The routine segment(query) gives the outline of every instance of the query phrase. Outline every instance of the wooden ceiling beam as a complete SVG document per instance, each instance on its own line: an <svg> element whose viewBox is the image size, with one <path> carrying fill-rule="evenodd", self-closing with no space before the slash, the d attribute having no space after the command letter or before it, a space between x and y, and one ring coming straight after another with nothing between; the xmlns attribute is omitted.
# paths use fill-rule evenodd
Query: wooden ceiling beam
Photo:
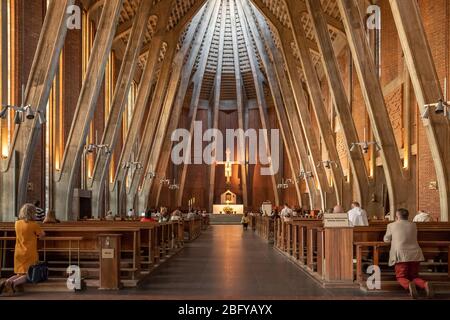
<svg viewBox="0 0 450 320"><path fill-rule="evenodd" d="M391 0L390 3L395 23L398 31L406 62L410 75L421 114L426 111L425 105L436 102L440 99L444 98L432 53L426 34L418 2L412 1L407 1ZM450 156L448 150L448 146L449 140L441 137L450 137L450 127L445 117L439 116L430 111L430 119L423 121L435 168L439 187L441 217L441 221L449 222L450 194Z"/></svg>
<svg viewBox="0 0 450 320"><path fill-rule="evenodd" d="M55 178L56 182L54 186L55 194L55 211L61 220L72 220L77 218L73 216L73 193L78 170L79 166L73 164L81 163L84 148L90 124L92 120L97 104L97 99L102 86L104 77L106 64L111 51L111 47L115 30L120 14L123 2L122 0L108 0L103 7L92 50L89 60L88 67L77 104L66 146L60 171Z"/></svg>
<svg viewBox="0 0 450 320"><path fill-rule="evenodd" d="M194 80L195 84L190 108L192 111L188 118L188 123L190 123L190 135L192 139L194 132L194 125L196 120L199 107L200 96L202 88L203 81L203 77L207 66L208 56L212 45L212 41L214 34L215 28L210 27L207 32L204 38L204 47L202 50L201 56L199 60L199 65ZM177 205L182 206L183 197L185 188L188 168L189 166L187 160L183 164L180 181L180 188L177 194ZM216 26L218 15L218 11L220 6L219 1L215 1L215 11L210 21L212 26ZM187 153L186 159L191 159L191 148L189 148ZM159 195L161 187L159 188L158 193Z"/></svg>
<svg viewBox="0 0 450 320"><path fill-rule="evenodd" d="M230 2L231 21L232 37L233 57L234 63L234 70L236 94L237 109L238 119L238 128L243 134L244 130L244 116L243 85L242 77L240 67L239 47L238 42L237 36L236 19L235 11L234 2ZM244 207L248 207L248 197L247 174L247 165L245 162L246 147L245 136L239 136L238 139L238 157L243 157L243 159L239 159L241 162L240 168L241 172L241 184L242 188L243 196Z"/></svg>
<svg viewBox="0 0 450 320"><path fill-rule="evenodd" d="M253 75L255 88L256 90L257 102L260 114L261 126L263 130L269 130L270 128L267 103L264 91L262 78L260 74L256 53L253 49L252 43L250 28L244 10L239 2L237 6L239 18L241 23L244 38L246 43L247 52L249 59ZM264 66L269 77L268 81L273 95L275 106L277 108L282 108L283 106L282 100L273 87L274 83L270 77L271 71L266 68L270 67L265 64L265 59L264 52L259 52ZM280 203L280 196L278 188L277 189L278 172L274 172L270 175L275 199L275 203L278 207ZM269 158L272 154L274 146L269 143L268 137L265 137L266 154ZM293 148L294 144L286 144L291 142L289 140L284 140L286 148ZM253 38L257 44L259 43L257 35L253 35ZM283 130L284 124L279 121L280 130ZM286 137L290 135L282 135Z"/></svg>
<svg viewBox="0 0 450 320"><path fill-rule="evenodd" d="M162 14L157 23L157 29L151 41L151 45L146 63L141 77L133 111L132 120L133 125L129 129L125 138L119 159L117 163L116 171L114 180L110 185L110 208L114 214L119 214L123 207L121 202L123 189L123 185L125 182L127 171L124 167L130 160L133 149L137 141L143 120L157 72L157 66L163 46L166 46L166 50L170 49L164 41L165 31L170 15L171 6L166 7L166 14Z"/></svg>
<svg viewBox="0 0 450 320"><path fill-rule="evenodd" d="M371 121L373 133L376 141L379 145L382 164L389 196L390 204L390 211L393 215L397 208L403 207L412 209L412 205L408 201L409 193L404 191L408 189L407 180L403 173L403 164L400 157L398 148L378 75L374 61L372 51L367 40L367 35L360 15L360 11L353 0L337 0L347 35L349 46L351 51L359 81L369 117ZM377 152L373 148L373 152Z"/></svg>
<svg viewBox="0 0 450 320"><path fill-rule="evenodd" d="M345 149L349 161L349 165L355 176L355 189L358 195L357 199L363 207L367 208L370 203L369 195L374 192L370 188L370 183L364 157L360 148L350 153L350 147L351 143L358 142L358 135L345 89L340 73L340 71L336 56L333 50L333 46L327 26L326 21L320 1L314 0L306 0L316 38L318 43L323 65L325 69L325 73L333 100L335 109L340 122L346 147Z"/></svg>
<svg viewBox="0 0 450 320"><path fill-rule="evenodd" d="M324 160L329 160L335 163L336 165L331 166L331 172L334 182L333 186L336 192L337 200L337 204L343 205L343 194L344 176L342 167L334 138L334 134L329 119L329 114L324 103L322 90L314 64L309 51L305 44L306 36L303 25L295 22L301 20L301 15L299 9L298 0L284 0L287 8L290 22L293 27L292 31L294 35L294 40L299 50L300 60L304 74L310 98L317 121L317 125L329 158ZM321 157L315 165L319 165L323 159ZM351 205L349 203L345 205ZM327 207L333 207L333 205Z"/></svg>
<svg viewBox="0 0 450 320"><path fill-rule="evenodd" d="M225 34L226 13L225 10L222 10L221 15L221 20L219 38L218 54L217 71L215 76L214 85L214 97L212 115L213 113L212 129L219 129L219 121L221 88L223 59L225 42L224 38ZM208 208L209 212L213 212L214 197L216 172L216 162L217 160L219 147L216 146L210 167L209 178L209 187ZM223 6L224 2L220 1ZM221 161L224 159L218 159Z"/></svg>
<svg viewBox="0 0 450 320"><path fill-rule="evenodd" d="M185 43L173 61L173 68L170 80L158 123L153 123L153 127L158 129L147 133L152 136L153 143L150 146L148 159L145 163L148 170L157 167L160 159L169 156L171 152L164 149L165 138L170 138L174 130L172 126L178 126L179 120L181 115L186 94L189 87L192 72L206 32L208 28L208 23L211 18L214 7L212 4L205 13L206 17L200 14L195 16L187 32ZM139 194L139 208L143 210L148 207L148 202L151 188L156 179L144 179ZM186 56L188 59L185 64Z"/></svg>
<svg viewBox="0 0 450 320"><path fill-rule="evenodd" d="M51 1L47 10L27 82L24 105L30 105L45 117L51 87L56 73L61 51L67 34L66 15L66 8L75 2L72 0ZM28 121L16 127L8 157L6 160L0 159L0 218L4 221L13 221L18 210L27 200L27 187L30 173L37 146L42 135L42 127L36 115L34 122ZM17 181L17 167L20 162L17 193L15 189Z"/></svg>
<svg viewBox="0 0 450 320"><path fill-rule="evenodd" d="M107 122L105 128L101 142L102 145L108 145L111 151L115 149L122 124L122 117L137 64L140 51L145 35L148 20L152 6L152 2L148 1L141 1L139 6L130 37L125 53L123 62L118 76L116 88L112 101ZM104 190L104 184L107 179L111 159L111 155L104 152L98 152L92 176L87 187L92 190L92 215L98 218L102 217L102 208L101 204L103 200Z"/></svg>
<svg viewBox="0 0 450 320"><path fill-rule="evenodd" d="M322 201L322 204L316 196L317 190L313 179L307 179L306 183L310 196L311 207L315 209L324 208L326 200L333 199L333 192L329 186L326 173L323 167L316 167L315 162L320 155L320 151L317 144L318 140L313 130L309 112L306 104L302 105L303 109L303 113L296 113L298 109L292 97L296 94L289 85L285 75L283 58L277 49L269 32L263 25L261 29L265 31L262 38L266 43L272 55L272 62L268 57L263 44L258 41L257 46L265 66L268 79L271 90L277 109L280 125L291 124L291 129L301 162L305 171L314 172L320 186L319 190ZM298 72L294 71L297 76L297 85L302 86ZM257 28L255 23L251 28L253 34L257 34ZM297 69L290 69L292 66L288 64L288 71ZM292 31L285 29L287 33ZM306 147L306 145L309 149L309 153ZM282 109L284 104L284 110Z"/></svg>

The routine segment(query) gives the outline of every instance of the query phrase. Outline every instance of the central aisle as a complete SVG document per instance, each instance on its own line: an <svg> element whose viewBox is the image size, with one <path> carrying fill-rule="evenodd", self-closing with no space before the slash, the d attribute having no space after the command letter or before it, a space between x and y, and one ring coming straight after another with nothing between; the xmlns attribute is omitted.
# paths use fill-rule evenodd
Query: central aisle
<svg viewBox="0 0 450 320"><path fill-rule="evenodd" d="M186 245L184 249L154 273L148 279L137 291L143 293L147 296L155 296L162 299L170 298L177 299L185 298L190 299L317 299L323 298L329 299L343 294L356 297L362 294L357 290L332 292L319 286L296 266L279 254L269 245L264 242L252 231L243 231L241 226L230 226L212 226L197 240Z"/></svg>

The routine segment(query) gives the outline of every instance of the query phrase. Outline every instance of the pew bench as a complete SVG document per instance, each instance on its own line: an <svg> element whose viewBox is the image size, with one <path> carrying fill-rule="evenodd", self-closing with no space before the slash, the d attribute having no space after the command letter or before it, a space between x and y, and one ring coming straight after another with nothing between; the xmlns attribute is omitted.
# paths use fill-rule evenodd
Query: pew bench
<svg viewBox="0 0 450 320"><path fill-rule="evenodd" d="M145 223L130 221L96 221L90 220L79 222L66 222L59 224L41 225L46 234L45 240L39 241L39 252L49 264L50 276L54 279L64 279L68 276L65 274L67 266L74 261L81 267L82 275L88 286L98 287L100 272L99 263L100 257L98 235L103 234L121 234L120 267L120 278L123 286L133 287L153 270L183 247L183 222L151 223ZM13 223L0 223L0 249L4 248L0 255L2 259L0 269L5 272L12 273L15 232Z"/></svg>
<svg viewBox="0 0 450 320"><path fill-rule="evenodd" d="M380 257L384 254L384 257L389 257L390 244L382 242L355 242L354 244L356 248L356 280L362 285L364 285L366 280L364 269L364 264L378 266L385 271L388 267L388 261ZM430 279L443 280L450 281L450 271L448 267L448 262L450 258L450 242L446 241L421 241L419 244L424 254L426 261L421 263L421 266L427 268L438 268L447 267L446 273L433 271L432 273L422 272L421 273L424 277ZM392 277L394 276L392 271L390 272L381 272L387 276ZM443 253L446 257L443 263L442 259ZM441 257L439 261L435 261L436 257Z"/></svg>
<svg viewBox="0 0 450 320"><path fill-rule="evenodd" d="M392 268L388 268L388 254L390 245L383 242L388 222L384 221L374 221L369 227L339 228L325 229L321 220L315 219L294 218L285 222L278 218L273 224L274 241L274 248L298 265L323 287L353 288L357 286L364 290L365 280L362 268L367 265L379 265L383 270L383 284L395 283L395 276ZM450 286L450 281L448 267L450 243L450 223L418 223L418 238L427 260L422 264L424 276L437 282L441 287ZM263 217L255 217L254 222L257 233L266 240L268 232ZM391 286L395 289L399 286Z"/></svg>

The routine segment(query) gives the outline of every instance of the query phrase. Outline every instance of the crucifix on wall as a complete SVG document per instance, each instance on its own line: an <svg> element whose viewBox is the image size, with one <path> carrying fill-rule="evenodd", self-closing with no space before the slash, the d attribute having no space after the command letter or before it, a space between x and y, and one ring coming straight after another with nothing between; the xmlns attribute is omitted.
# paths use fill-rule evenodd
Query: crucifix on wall
<svg viewBox="0 0 450 320"><path fill-rule="evenodd" d="M232 170L232 166L233 164L231 160L231 152L228 148L226 151L225 174L227 184L231 184Z"/></svg>

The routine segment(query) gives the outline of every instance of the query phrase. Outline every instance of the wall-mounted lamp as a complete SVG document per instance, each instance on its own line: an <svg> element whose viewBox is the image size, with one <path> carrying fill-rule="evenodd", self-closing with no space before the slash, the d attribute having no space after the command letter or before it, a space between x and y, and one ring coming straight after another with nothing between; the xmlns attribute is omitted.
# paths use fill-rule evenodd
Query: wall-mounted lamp
<svg viewBox="0 0 450 320"><path fill-rule="evenodd" d="M286 179L282 178L281 184L280 182L277 186L277 189L283 190L288 189L290 184L294 184L293 180L291 179Z"/></svg>
<svg viewBox="0 0 450 320"><path fill-rule="evenodd" d="M10 109L15 111L14 120L15 125L19 125L25 121L25 119L28 120L34 120L37 114L39 122L40 125L42 125L46 122L45 118L40 111L33 111L32 107L30 105L18 107L16 106L6 105L2 105L2 109L0 112L0 118L4 120L7 116L8 110Z"/></svg>
<svg viewBox="0 0 450 320"><path fill-rule="evenodd" d="M106 155L107 155L111 154L111 150L109 145L106 145L90 144L86 146L85 149L88 154L90 154L97 150L103 151Z"/></svg>
<svg viewBox="0 0 450 320"><path fill-rule="evenodd" d="M301 171L299 175L298 174L298 178L297 181L300 182L302 180L310 179L314 177L314 174L312 172L308 171Z"/></svg>
<svg viewBox="0 0 450 320"><path fill-rule="evenodd" d="M435 109L435 114L439 115L443 115L449 119L450 121L450 102L446 102L442 99L440 99L437 103L424 105L425 109L425 110L422 115L421 114L423 120L424 119L428 120L430 117L430 112L431 112L430 108L434 107Z"/></svg>
<svg viewBox="0 0 450 320"><path fill-rule="evenodd" d="M143 165L139 162L129 162L125 163L122 167L124 169L130 169L132 168L136 170L139 170L144 168Z"/></svg>
<svg viewBox="0 0 450 320"><path fill-rule="evenodd" d="M146 173L144 177L144 179L149 180L155 179L157 176L156 172L152 171L150 171Z"/></svg>
<svg viewBox="0 0 450 320"><path fill-rule="evenodd" d="M180 188L179 184L177 184L175 179L174 178L173 183L168 186L169 190L176 191L174 190L179 190Z"/></svg>
<svg viewBox="0 0 450 320"><path fill-rule="evenodd" d="M362 149L363 153L367 154L369 151L370 146L372 146L372 145L376 147L377 151L380 151L381 149L377 142L371 141L364 141L366 142L362 142L352 143L350 146L350 152L351 152L355 151L357 147L360 147Z"/></svg>
<svg viewBox="0 0 450 320"><path fill-rule="evenodd" d="M329 160L323 161L322 161L317 164L317 168L320 168L322 166L326 169L331 169L333 165L334 166L337 168L339 167L339 164L334 161Z"/></svg>
<svg viewBox="0 0 450 320"><path fill-rule="evenodd" d="M15 106L7 104L8 105L2 105L2 108L0 112L0 118L5 120L10 109L15 111L14 120L15 125L19 125L25 121L25 119L30 120L34 120L38 115L39 125L43 125L46 121L42 113L38 110L34 111L31 105L25 105L25 86L22 86L22 101L21 106Z"/></svg>
<svg viewBox="0 0 450 320"><path fill-rule="evenodd" d="M171 181L170 180L170 179L163 178L160 180L160 184L164 186L165 185L169 186Z"/></svg>

